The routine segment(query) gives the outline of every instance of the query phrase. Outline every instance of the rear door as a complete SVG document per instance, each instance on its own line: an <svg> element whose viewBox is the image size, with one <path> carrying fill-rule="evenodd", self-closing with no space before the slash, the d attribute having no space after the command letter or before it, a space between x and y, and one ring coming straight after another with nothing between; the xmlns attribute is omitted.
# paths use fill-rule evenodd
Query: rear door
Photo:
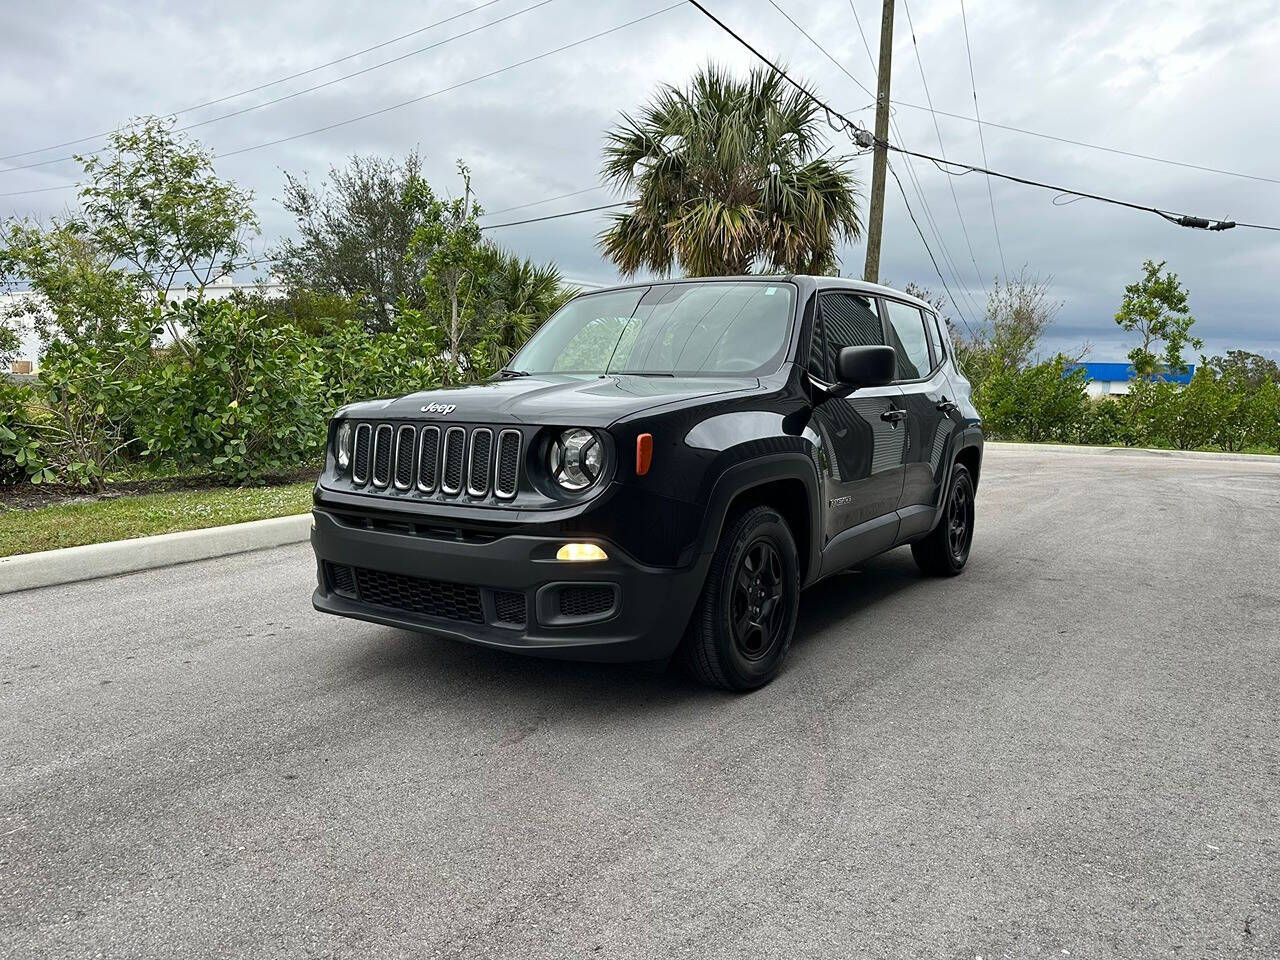
<svg viewBox="0 0 1280 960"><path fill-rule="evenodd" d="M825 532L823 572L842 568L891 546L897 535L898 521L896 511L901 500L907 444L901 388L892 385L858 390L849 397L829 400L815 408L814 423L824 439ZM884 330L875 298L850 292L828 291L821 294L810 356L810 376L827 386L835 382L835 358L844 346L884 345Z"/></svg>
<svg viewBox="0 0 1280 960"><path fill-rule="evenodd" d="M899 509L902 521L899 540L930 529L942 494L954 428L952 388L947 377L941 343L934 316L908 303L885 299L883 303L889 339L898 356L898 384L902 392L902 403L907 413L904 482Z"/></svg>

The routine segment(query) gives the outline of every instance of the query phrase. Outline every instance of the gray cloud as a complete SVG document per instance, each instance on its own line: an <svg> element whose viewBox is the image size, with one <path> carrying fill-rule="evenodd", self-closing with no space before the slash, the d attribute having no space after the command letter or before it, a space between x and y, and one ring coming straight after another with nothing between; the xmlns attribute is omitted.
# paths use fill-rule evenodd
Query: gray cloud
<svg viewBox="0 0 1280 960"><path fill-rule="evenodd" d="M1273 68L1280 27L1276 2L990 2L969 4L969 26L981 107L986 120L1194 163L1280 178L1274 163L1280 135L1271 119L1280 95L1280 73ZM596 181L603 128L640 104L660 81L681 83L708 58L746 69L750 57L688 5L607 37L396 111L272 147L218 160L219 171L256 191L267 245L293 228L278 202L284 169L318 178L353 153L399 154L418 148L436 185L455 189L454 159L466 158L485 206L494 210L590 186ZM356 4L276 5L227 0L213 21L194 22L185 7L153 2L9 3L0 46L0 100L8 123L0 153L8 154L108 129L135 114L173 110L313 66L477 5L454 0L420 9L385 0ZM1083 201L1055 207L1050 193L995 180L991 183L1006 266L1053 276L1055 295L1065 303L1048 348L1092 341L1095 359L1118 359L1128 347L1111 319L1122 291L1147 257L1168 260L1190 289L1199 332L1211 352L1241 346L1280 353L1272 280L1280 263L1280 235L1237 229L1219 235L1176 228L1154 216ZM455 84L661 8L664 0L557 0L547 6L480 33L342 83L192 131L219 154L309 130ZM986 152L993 168L1180 211L1280 224L1280 186L1137 160L987 127ZM977 173L951 178L968 235L967 244L944 174L925 161L912 163L958 278L943 268L970 321L1001 268L985 181ZM713 7L759 46L788 63L842 110L863 107L870 99L763 0L724 0ZM919 0L910 8L932 98L937 109L971 116L968 64L956 0ZM569 276L599 283L616 279L594 246L604 215L593 214L502 230L500 241L525 255L558 261ZM529 5L534 0L504 0L462 19L327 70L182 118L201 121L407 52ZM846 0L779 0L861 83L874 88L873 74ZM882 273L897 282L941 287L891 180ZM895 47L894 98L925 104L904 6L899 5ZM74 162L0 174L0 194L74 181ZM938 118L948 157L980 163L977 129L971 121ZM908 146L936 153L938 141L929 113L900 105L895 118ZM75 199L68 191L0 198L0 214L48 216ZM520 219L615 199L603 190L494 219ZM879 18L875 0L854 0L874 51ZM857 245L842 251L845 274L860 274L864 251ZM908 183L909 200L942 261L921 203ZM61 155L66 149L15 159L14 164ZM856 160L858 179L869 182L869 163ZM905 159L895 164L907 184Z"/></svg>

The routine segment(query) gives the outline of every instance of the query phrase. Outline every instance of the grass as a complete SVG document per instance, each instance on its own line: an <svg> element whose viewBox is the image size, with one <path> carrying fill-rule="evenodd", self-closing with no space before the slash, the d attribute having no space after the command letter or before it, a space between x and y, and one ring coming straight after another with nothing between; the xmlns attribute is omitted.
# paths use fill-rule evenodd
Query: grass
<svg viewBox="0 0 1280 960"><path fill-rule="evenodd" d="M228 488L166 492L83 503L72 503L25 510L0 511L0 557L80 545L175 532L302 513L310 510L312 482L261 488Z"/></svg>

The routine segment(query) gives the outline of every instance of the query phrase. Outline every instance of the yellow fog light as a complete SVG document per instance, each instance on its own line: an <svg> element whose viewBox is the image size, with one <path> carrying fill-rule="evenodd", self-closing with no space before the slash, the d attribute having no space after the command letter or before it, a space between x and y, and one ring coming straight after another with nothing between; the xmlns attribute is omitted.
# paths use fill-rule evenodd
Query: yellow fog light
<svg viewBox="0 0 1280 960"><path fill-rule="evenodd" d="M556 559L562 561L599 561L608 559L606 552L597 545L588 543L568 543L561 546L556 553Z"/></svg>

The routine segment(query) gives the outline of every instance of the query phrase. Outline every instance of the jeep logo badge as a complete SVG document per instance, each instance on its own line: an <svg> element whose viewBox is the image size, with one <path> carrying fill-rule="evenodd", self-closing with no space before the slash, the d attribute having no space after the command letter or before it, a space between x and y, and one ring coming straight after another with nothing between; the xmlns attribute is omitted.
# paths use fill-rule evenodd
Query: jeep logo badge
<svg viewBox="0 0 1280 960"><path fill-rule="evenodd" d="M438 414L442 416L448 416L456 409L456 405L452 404L441 404L433 402L420 407L421 412Z"/></svg>

